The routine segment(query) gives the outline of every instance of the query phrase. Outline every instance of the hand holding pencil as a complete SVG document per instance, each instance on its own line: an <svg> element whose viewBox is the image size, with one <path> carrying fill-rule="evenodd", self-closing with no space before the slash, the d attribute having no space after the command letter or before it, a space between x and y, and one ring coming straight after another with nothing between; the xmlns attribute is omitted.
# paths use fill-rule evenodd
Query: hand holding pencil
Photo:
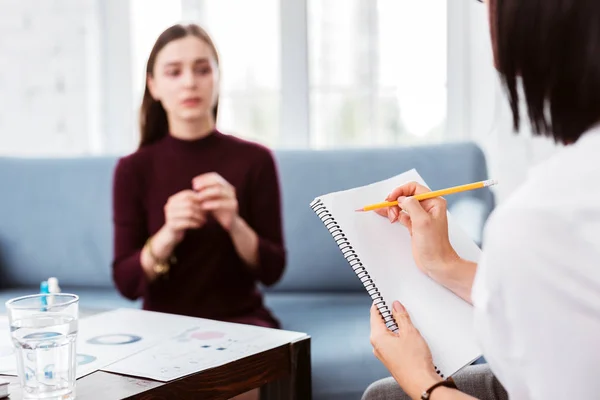
<svg viewBox="0 0 600 400"><path fill-rule="evenodd" d="M496 183L495 181L486 181L437 191L432 191L428 188L415 182L411 182L396 188L386 197L386 202L364 207L360 211L373 210L378 214L388 218L392 224L397 221L407 228L410 234L413 257L417 266L426 274L443 285L446 278L453 275L458 268L460 258L452 246L449 239L446 200L440 196L448 194L489 186Z"/></svg>
<svg viewBox="0 0 600 400"><path fill-rule="evenodd" d="M470 190L473 190L494 185L498 182L494 180L486 180L483 181L462 185L434 191L431 191L426 187L419 185L425 189L425 191L414 192L411 196L420 201L433 198ZM398 200L393 197L394 191L388 196L384 202L368 205L356 210L357 211L369 211L399 205ZM395 189L397 191L406 186L409 190L414 182L413 182ZM407 197L410 195L404 195Z"/></svg>

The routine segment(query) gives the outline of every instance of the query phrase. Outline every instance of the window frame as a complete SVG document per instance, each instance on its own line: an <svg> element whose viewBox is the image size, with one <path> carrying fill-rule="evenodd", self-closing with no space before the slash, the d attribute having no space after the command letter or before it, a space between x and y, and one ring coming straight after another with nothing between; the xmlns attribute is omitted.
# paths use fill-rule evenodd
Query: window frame
<svg viewBox="0 0 600 400"><path fill-rule="evenodd" d="M307 6L308 0L281 0L280 24L281 28L282 103L281 112L281 136L280 147L311 147L309 60ZM468 6L462 1L446 0L448 13L447 28L447 111L445 140L449 141L466 140L469 136L467 112L469 104L468 38L469 12Z"/></svg>
<svg viewBox="0 0 600 400"><path fill-rule="evenodd" d="M130 36L131 24L129 1L111 0L97 1L101 14L102 27L104 31L102 77L107 84L103 86L101 114L105 122L102 127L104 135L103 145L105 152L120 152L130 149L137 139L137 115L131 106L132 78L129 72L132 61L132 43L121 39ZM281 70L281 100L278 148L311 148L310 98L307 0L280 0ZM447 30L448 55L447 62L447 125L445 141L465 140L470 137L468 112L470 104L469 6L463 1L446 0L448 13ZM198 17L202 0L181 0L184 19ZM128 91L121 96L115 96L115 87ZM119 57L119 63L110 62Z"/></svg>

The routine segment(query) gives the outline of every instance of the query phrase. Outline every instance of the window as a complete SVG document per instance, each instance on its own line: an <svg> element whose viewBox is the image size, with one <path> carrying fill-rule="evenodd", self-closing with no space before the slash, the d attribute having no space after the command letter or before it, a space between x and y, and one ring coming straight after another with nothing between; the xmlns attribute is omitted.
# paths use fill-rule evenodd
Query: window
<svg viewBox="0 0 600 400"><path fill-rule="evenodd" d="M180 22L182 17L182 5L180 0L131 0L131 17L132 59L132 70L134 97L133 95L134 107L135 110L139 110L143 96L146 76L146 63L152 48L156 40L161 33L170 26Z"/></svg>
<svg viewBox="0 0 600 400"><path fill-rule="evenodd" d="M446 45L446 0L308 0L308 13L309 81L311 146L318 147L380 145L395 143L408 143L439 138L445 126L446 106Z"/></svg>
<svg viewBox="0 0 600 400"><path fill-rule="evenodd" d="M447 109L447 69L448 25L447 0L178 0L132 0L134 60L133 64L137 110L141 96L144 66L150 47L160 32L169 25L182 20L198 22L212 36L221 60L221 80L218 125L221 130L275 147L286 145L319 148L358 146L378 146L440 140L445 137Z"/></svg>
<svg viewBox="0 0 600 400"><path fill-rule="evenodd" d="M258 141L271 146L277 145L279 136L280 112L280 86L281 76L280 57L279 0L195 0L195 18L213 39L220 57L221 76L218 126L223 132Z"/></svg>

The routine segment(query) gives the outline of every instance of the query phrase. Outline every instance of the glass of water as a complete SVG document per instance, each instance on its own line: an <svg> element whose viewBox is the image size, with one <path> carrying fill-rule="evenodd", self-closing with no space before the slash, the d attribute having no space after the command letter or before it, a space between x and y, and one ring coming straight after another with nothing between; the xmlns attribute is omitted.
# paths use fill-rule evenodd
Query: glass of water
<svg viewBox="0 0 600 400"><path fill-rule="evenodd" d="M17 370L21 385L24 399L56 399L66 400L75 398L76 368L76 340L78 328L78 314L79 298L75 294L40 294L16 298L6 302L12 340L16 349L17 361Z"/></svg>

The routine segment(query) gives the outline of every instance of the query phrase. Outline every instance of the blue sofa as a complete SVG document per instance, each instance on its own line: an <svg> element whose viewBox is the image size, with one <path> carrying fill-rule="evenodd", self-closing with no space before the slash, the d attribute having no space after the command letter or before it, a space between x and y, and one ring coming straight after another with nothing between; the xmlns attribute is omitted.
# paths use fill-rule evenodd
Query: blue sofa
<svg viewBox="0 0 600 400"><path fill-rule="evenodd" d="M351 149L326 151L304 150L279 150L275 152L282 185L285 234L289 260L284 278L276 285L265 290L266 302L281 320L285 329L306 332L312 336L312 363L314 400L358 399L369 383L388 374L374 357L369 342L369 297L336 246L333 240L309 206L314 197L329 192L353 187L389 177L415 167L433 189L488 179L486 164L482 151L470 142L387 149ZM82 308L140 307L140 302L129 302L117 293L112 283L110 267L112 248L111 205L111 179L117 156L54 159L0 158L0 303L14 296L38 292L39 282L51 276L57 276L64 290L80 294ZM484 189L447 197L450 210L476 242L480 243L483 224L494 207L494 198L491 191Z"/></svg>

